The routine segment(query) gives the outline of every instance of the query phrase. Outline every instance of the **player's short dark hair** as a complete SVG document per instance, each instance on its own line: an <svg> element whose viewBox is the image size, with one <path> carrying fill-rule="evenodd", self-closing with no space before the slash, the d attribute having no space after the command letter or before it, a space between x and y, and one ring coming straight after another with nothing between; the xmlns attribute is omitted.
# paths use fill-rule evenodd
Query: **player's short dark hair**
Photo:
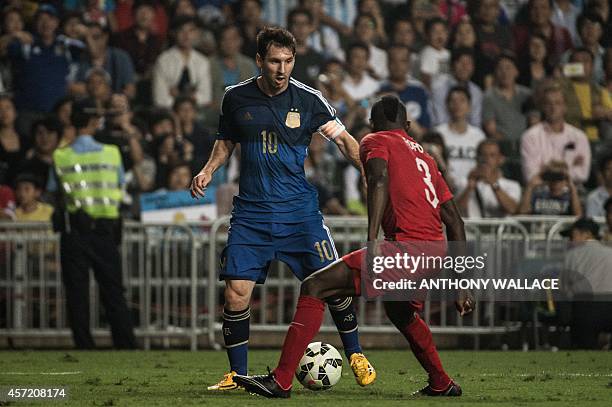
<svg viewBox="0 0 612 407"><path fill-rule="evenodd" d="M470 101L471 103L471 95L467 87L459 85L450 88L447 94L445 102L448 104L451 96L454 93L460 93L464 94L467 98L469 103Z"/></svg>
<svg viewBox="0 0 612 407"><path fill-rule="evenodd" d="M298 15L305 15L308 19L309 23L312 24L314 20L314 18L312 14L308 9L301 7L298 7L291 9L287 16L287 24L290 29L292 26L293 18Z"/></svg>
<svg viewBox="0 0 612 407"><path fill-rule="evenodd" d="M585 47L578 47L571 50L569 60L571 61L577 54L582 53L588 54L592 62L594 61L595 57L592 51Z"/></svg>
<svg viewBox="0 0 612 407"><path fill-rule="evenodd" d="M458 60L464 56L469 56L474 62L475 57L474 52L472 49L465 47L461 47L453 50L451 56L451 66L455 64Z"/></svg>
<svg viewBox="0 0 612 407"><path fill-rule="evenodd" d="M370 55L370 51L368 45L363 42L359 41L356 41L349 44L346 49L346 59L348 63L348 61L350 56L354 49L358 49L357 48L365 50L368 60Z"/></svg>
<svg viewBox="0 0 612 407"><path fill-rule="evenodd" d="M392 95L385 95L375 102L371 111L371 116L372 122L376 124L391 123L402 124L407 121L407 114L405 106L400 99ZM376 125L373 127L385 127Z"/></svg>
<svg viewBox="0 0 612 407"><path fill-rule="evenodd" d="M265 58L269 48L273 45L278 47L290 49L294 56L296 52L296 41L292 33L282 27L265 27L258 33L256 38L257 46L257 53L261 58Z"/></svg>
<svg viewBox="0 0 612 407"><path fill-rule="evenodd" d="M595 11L591 9L592 10L587 10L582 13L577 17L576 22L576 29L579 34L582 29L587 22L598 23L602 29L605 25L605 23L599 14Z"/></svg>
<svg viewBox="0 0 612 407"><path fill-rule="evenodd" d="M436 24L441 24L445 27L448 28L447 22L443 19L439 17L433 17L435 18L428 19L425 23L425 34L429 36L430 32Z"/></svg>

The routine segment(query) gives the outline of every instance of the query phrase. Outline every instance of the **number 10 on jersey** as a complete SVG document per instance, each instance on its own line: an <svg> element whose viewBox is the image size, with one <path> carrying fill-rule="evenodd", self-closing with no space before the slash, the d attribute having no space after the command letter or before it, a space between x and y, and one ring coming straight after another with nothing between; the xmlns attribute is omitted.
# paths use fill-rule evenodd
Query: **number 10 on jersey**
<svg viewBox="0 0 612 407"><path fill-rule="evenodd" d="M262 139L262 148L263 154L275 154L278 149L278 138L276 133L272 131L263 130L261 133Z"/></svg>

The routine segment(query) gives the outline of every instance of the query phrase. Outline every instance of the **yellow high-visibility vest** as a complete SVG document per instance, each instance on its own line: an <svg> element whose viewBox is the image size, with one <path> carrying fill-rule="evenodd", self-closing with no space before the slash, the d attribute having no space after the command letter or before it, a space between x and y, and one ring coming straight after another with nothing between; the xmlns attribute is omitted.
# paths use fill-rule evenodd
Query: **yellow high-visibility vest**
<svg viewBox="0 0 612 407"><path fill-rule="evenodd" d="M59 178L59 187L63 189L66 202L66 207L69 213L73 213L82 208L91 218L106 218L115 219L119 217L119 207L122 195L121 187L119 183L119 169L121 165L121 157L118 148L113 145L103 145L103 150L83 153L77 153L69 146L55 150L53 155L55 170Z"/></svg>

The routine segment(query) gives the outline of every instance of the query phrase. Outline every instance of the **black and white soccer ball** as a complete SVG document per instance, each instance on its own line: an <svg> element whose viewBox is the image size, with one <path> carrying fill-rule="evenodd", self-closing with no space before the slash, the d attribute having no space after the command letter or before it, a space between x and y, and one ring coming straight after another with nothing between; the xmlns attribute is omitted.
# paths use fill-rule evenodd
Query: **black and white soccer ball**
<svg viewBox="0 0 612 407"><path fill-rule="evenodd" d="M341 377L343 360L338 350L329 344L320 342L313 342L308 345L295 373L297 379L303 386L311 390L326 390L337 384Z"/></svg>

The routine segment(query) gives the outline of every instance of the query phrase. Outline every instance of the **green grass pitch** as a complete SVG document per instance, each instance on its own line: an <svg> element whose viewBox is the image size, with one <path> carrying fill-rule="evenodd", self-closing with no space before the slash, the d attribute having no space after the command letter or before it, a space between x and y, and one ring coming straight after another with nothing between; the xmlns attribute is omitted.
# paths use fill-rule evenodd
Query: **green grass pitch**
<svg viewBox="0 0 612 407"><path fill-rule="evenodd" d="M272 401L240 391L221 393L206 392L206 387L219 379L226 367L225 352L152 351L148 352L0 351L0 386L35 387L68 386L71 398L66 402L11 402L10 405L139 406L181 406L185 405L226 406L358 406L378 407L391 405L424 406L450 405L457 406L582 406L612 406L612 352L496 352L445 351L440 354L448 372L463 386L464 396L456 399L412 398L410 393L425 384L425 375L409 351L369 350L367 354L378 371L378 378L374 385L363 388L357 386L346 363L340 383L329 391L315 392L304 389L295 381L292 399ZM255 350L250 352L250 366L253 373L264 373L267 365L275 366L279 352Z"/></svg>

